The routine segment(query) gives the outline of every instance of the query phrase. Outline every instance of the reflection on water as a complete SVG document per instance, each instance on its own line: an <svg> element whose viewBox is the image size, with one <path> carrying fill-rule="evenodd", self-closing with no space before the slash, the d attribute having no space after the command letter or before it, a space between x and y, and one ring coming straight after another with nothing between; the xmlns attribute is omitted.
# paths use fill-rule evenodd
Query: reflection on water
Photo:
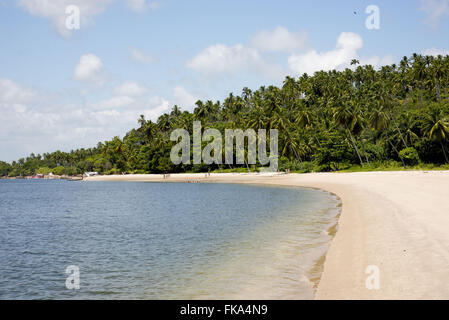
<svg viewBox="0 0 449 320"><path fill-rule="evenodd" d="M338 201L335 197L325 192L310 189L217 184L137 183L45 181L18 181L0 181L0 299L27 299L232 299L295 299L312 298L321 270L319 261L327 250L330 238L326 231L335 225ZM65 267L76 264L80 269L80 290L68 290L65 286Z"/></svg>

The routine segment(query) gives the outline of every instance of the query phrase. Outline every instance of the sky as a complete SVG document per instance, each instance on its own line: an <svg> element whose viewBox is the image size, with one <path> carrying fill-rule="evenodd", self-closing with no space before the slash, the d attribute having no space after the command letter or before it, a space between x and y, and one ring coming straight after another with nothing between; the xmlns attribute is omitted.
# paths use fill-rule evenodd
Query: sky
<svg viewBox="0 0 449 320"><path fill-rule="evenodd" d="M449 0L409 0L381 1L348 0L342 1L254 0L33 0L0 0L0 160L9 162L32 154L91 147L115 136L122 136L136 125L140 114L154 121L176 104L183 110L193 110L196 100L224 100L229 93L240 94L243 88L257 89L263 85L281 85L286 75L297 77L304 73L312 74L318 70L345 69L354 58L378 68L383 65L397 63L403 57L417 53L433 55L449 53Z"/></svg>

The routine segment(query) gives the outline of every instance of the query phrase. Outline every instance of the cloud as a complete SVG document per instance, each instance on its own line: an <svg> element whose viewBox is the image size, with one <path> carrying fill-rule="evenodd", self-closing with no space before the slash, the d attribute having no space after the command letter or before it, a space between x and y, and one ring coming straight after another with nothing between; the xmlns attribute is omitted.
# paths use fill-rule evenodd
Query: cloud
<svg viewBox="0 0 449 320"><path fill-rule="evenodd" d="M427 16L424 22L433 28L437 28L439 25L441 20L445 17L449 17L449 0L421 0L420 10L425 12Z"/></svg>
<svg viewBox="0 0 449 320"><path fill-rule="evenodd" d="M114 88L114 94L121 96L142 96L146 94L148 90L144 87L135 82L126 82Z"/></svg>
<svg viewBox="0 0 449 320"><path fill-rule="evenodd" d="M143 12L148 9L154 10L158 8L159 7L159 3L155 1L139 0L126 0L126 3L127 7L134 11L139 12Z"/></svg>
<svg viewBox="0 0 449 320"><path fill-rule="evenodd" d="M113 0L78 0L75 2L71 0L21 0L17 2L20 8L21 7L31 14L37 16L50 20L53 29L57 31L61 35L65 37L70 36L71 32L66 26L66 20L67 16L65 11L67 6L74 4L79 7L81 13L80 18L81 24L81 28L92 23L92 19L93 17L102 13Z"/></svg>
<svg viewBox="0 0 449 320"><path fill-rule="evenodd" d="M250 45L263 51L272 51L285 52L290 53L301 48L306 44L307 40L307 34L303 32L294 33L289 31L284 27L279 26L273 30L269 31L263 30L256 34L250 41Z"/></svg>
<svg viewBox="0 0 449 320"><path fill-rule="evenodd" d="M134 48L131 52L131 58L134 62L147 64L148 63L154 63L155 61L155 59L150 55L139 50L135 49Z"/></svg>
<svg viewBox="0 0 449 320"><path fill-rule="evenodd" d="M280 66L273 64L269 64L264 61L257 49L246 47L240 44L232 46L228 46L221 44L216 44L205 49L192 59L186 62L187 67L206 75L211 75L219 73L234 74L244 71L255 73L263 74L277 79L281 73Z"/></svg>
<svg viewBox="0 0 449 320"><path fill-rule="evenodd" d="M253 61L259 61L260 59L259 53L254 49L245 48L241 43L231 47L221 44L217 44L207 48L201 52L191 60L187 62L187 67L188 67L200 72L209 74L219 72L234 72L246 66Z"/></svg>
<svg viewBox="0 0 449 320"><path fill-rule="evenodd" d="M100 58L93 54L86 54L81 56L80 60L74 71L74 79L79 81L94 82L101 82L101 79L99 77L99 72L103 65L103 64Z"/></svg>
<svg viewBox="0 0 449 320"><path fill-rule="evenodd" d="M9 79L4 78L0 78L0 104L4 105L5 104L15 103L16 104L24 104L34 100L37 96L37 94L34 90L28 89L23 87L17 83Z"/></svg>
<svg viewBox="0 0 449 320"><path fill-rule="evenodd" d="M304 48L307 42L307 35L305 31L293 32L282 26L278 26L272 30L263 30L258 32L250 38L247 44L237 44L233 45L217 44L212 45L204 49L191 59L186 62L186 67L208 76L219 74L230 75L234 76L238 74L242 75L246 73L246 75L253 74L262 75L268 78L279 80L287 74L279 60L279 56L268 55L269 52L284 53L292 53Z"/></svg>
<svg viewBox="0 0 449 320"><path fill-rule="evenodd" d="M288 59L288 64L291 70L298 74L307 73L312 74L316 71L338 69L343 67L349 64L351 59L357 58L357 51L363 47L363 39L358 34L347 32L342 32L338 38L336 48L332 51L318 53L315 49L304 54L296 55L291 55Z"/></svg>
<svg viewBox="0 0 449 320"><path fill-rule="evenodd" d="M422 55L431 56L435 56L435 57L439 55L444 56L449 55L449 50L444 50L433 47L433 48L426 49L422 51Z"/></svg>
<svg viewBox="0 0 449 320"><path fill-rule="evenodd" d="M386 65L390 65L396 62L395 61L393 55L387 55L383 57L374 56L370 57L367 58L363 57L359 59L361 65L371 65L375 68L379 68Z"/></svg>
<svg viewBox="0 0 449 320"><path fill-rule="evenodd" d="M104 12L111 3L115 0L33 0L19 0L17 5L29 13L36 16L47 19L51 22L52 28L62 36L67 38L71 35L72 31L66 27L66 20L68 16L65 11L68 5L76 5L80 10L80 23L81 29L92 24L94 17ZM159 6L159 2L144 0L124 0L127 7L131 10L137 12L143 12L148 9L153 10L157 9Z"/></svg>
<svg viewBox="0 0 449 320"><path fill-rule="evenodd" d="M173 93L174 100L174 104L178 105L180 107L184 110L193 110L195 104L199 99L188 92L181 86L176 86L174 89L174 95Z"/></svg>
<svg viewBox="0 0 449 320"><path fill-rule="evenodd" d="M373 67L378 67L389 64L394 63L394 59L392 55L381 57L375 56L358 58L358 52L363 46L363 39L357 34L349 32L344 32L339 35L335 49L325 52L318 52L314 50L298 55L292 54L288 59L288 63L290 70L297 74L301 74L305 73L312 74L317 71L323 70L327 71L335 69L338 70L342 70L347 67L350 67L350 63L352 59L359 59L362 65L369 64L373 65Z"/></svg>
<svg viewBox="0 0 449 320"><path fill-rule="evenodd" d="M98 141L108 140L117 135L123 135L128 131L136 126L139 115L143 114L149 119L155 120L163 113L169 111L170 101L157 96L150 99L141 97L116 96L94 103L61 103L62 97L51 95L47 97L36 91L26 87L9 79L0 78L0 113L2 117L2 124L0 128L0 159L4 161L11 161L28 155L33 152L38 153L50 152L58 150L68 151L77 148L95 146Z"/></svg>
<svg viewBox="0 0 449 320"><path fill-rule="evenodd" d="M108 109L119 108L130 105L135 102L133 101L135 100L128 96L114 96L114 97L100 101L96 103L89 105L94 109Z"/></svg>
<svg viewBox="0 0 449 320"><path fill-rule="evenodd" d="M144 115L146 119L149 119L153 121L156 121L159 116L168 111L169 111L170 102L161 97L157 96L155 96L150 98L149 103L150 108L142 111L143 112L140 113Z"/></svg>

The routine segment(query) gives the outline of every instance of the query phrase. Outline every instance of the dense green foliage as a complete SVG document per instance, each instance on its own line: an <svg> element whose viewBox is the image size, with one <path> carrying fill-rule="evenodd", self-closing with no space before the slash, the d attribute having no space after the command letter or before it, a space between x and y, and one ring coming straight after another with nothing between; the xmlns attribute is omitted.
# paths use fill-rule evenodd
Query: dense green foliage
<svg viewBox="0 0 449 320"><path fill-rule="evenodd" d="M89 149L81 149L67 153L58 151L21 159L11 165L0 163L0 174L13 176L28 175L37 173L72 174L93 171L109 174L124 172L147 173L256 169L256 167L238 166L173 165L170 160L170 151L173 144L169 139L171 131L176 128L184 128L191 132L193 120L200 120L204 128L214 127L224 133L225 128L279 129L280 170L287 169L305 172L312 171L350 170L357 165L359 169L426 164L437 165L448 163L449 115L449 56L441 57L415 55L410 58L404 57L398 65L385 66L376 71L372 66L358 66L358 60L352 60L353 68L342 71L318 72L311 76L305 74L298 79L287 77L281 88L273 86L261 88L255 91L245 88L240 96L230 94L223 103L210 101L197 101L194 113L182 111L175 105L171 112L160 116L157 122L148 121L142 116L138 121L139 127L127 133L123 139L117 137Z"/></svg>

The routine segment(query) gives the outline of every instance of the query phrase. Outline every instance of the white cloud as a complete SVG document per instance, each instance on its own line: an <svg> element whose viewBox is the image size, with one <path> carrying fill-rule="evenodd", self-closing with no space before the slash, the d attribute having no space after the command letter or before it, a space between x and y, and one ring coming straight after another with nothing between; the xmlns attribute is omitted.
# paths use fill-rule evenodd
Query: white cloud
<svg viewBox="0 0 449 320"><path fill-rule="evenodd" d="M301 48L306 44L307 38L307 34L303 32L294 33L289 31L284 27L279 26L273 30L269 31L263 30L256 34L250 41L251 46L259 49L265 51L274 51L285 52L290 53Z"/></svg>
<svg viewBox="0 0 449 320"><path fill-rule="evenodd" d="M374 56L366 58L364 57L360 58L360 64L363 65L371 65L375 68L379 68L386 65L390 65L396 62L393 56L394 55L387 55L383 57Z"/></svg>
<svg viewBox="0 0 449 320"><path fill-rule="evenodd" d="M314 50L298 55L291 55L288 59L289 69L297 74L301 74L305 73L312 74L317 71L323 70L327 71L335 69L338 70L342 70L347 67L349 67L352 59L359 59L361 64L370 64L375 67L379 67L383 65L394 63L393 56L389 55L382 57L375 56L358 58L358 52L363 46L363 39L357 34L349 32L344 32L339 35L335 49L325 52L318 52Z"/></svg>
<svg viewBox="0 0 449 320"><path fill-rule="evenodd" d="M114 94L121 96L142 96L146 94L148 90L144 87L135 82L126 82L114 88Z"/></svg>
<svg viewBox="0 0 449 320"><path fill-rule="evenodd" d="M184 110L191 110L194 108L195 104L199 99L188 92L182 86L178 86L174 88L174 103Z"/></svg>
<svg viewBox="0 0 449 320"><path fill-rule="evenodd" d="M134 101L135 100L128 96L114 96L114 97L100 101L96 103L92 104L90 104L91 107L95 109L106 109L119 108L131 105Z"/></svg>
<svg viewBox="0 0 449 320"><path fill-rule="evenodd" d="M142 12L149 8L149 9L154 10L158 8L159 7L159 3L155 1L139 0L126 0L126 3L127 7L134 11L138 12Z"/></svg>
<svg viewBox="0 0 449 320"><path fill-rule="evenodd" d="M421 0L421 5L420 10L424 11L427 16L425 20L425 23L434 28L437 28L439 25L441 20L445 17L449 17L449 0Z"/></svg>
<svg viewBox="0 0 449 320"><path fill-rule="evenodd" d="M18 104L24 104L34 100L37 96L36 92L33 90L25 88L15 82L5 78L0 78L0 104L7 104L11 103Z"/></svg>
<svg viewBox="0 0 449 320"><path fill-rule="evenodd" d="M25 87L9 79L0 79L0 112L2 119L2 124L0 128L0 160L12 161L34 152L35 154L60 150L68 151L75 148L94 146L100 141L108 140L117 135L123 136L126 132L136 126L139 115L144 114L147 118L156 120L159 115L169 110L170 102L160 97L138 100L125 96L113 96L97 103L81 103L67 104L61 103L57 96L45 97L34 90Z"/></svg>
<svg viewBox="0 0 449 320"><path fill-rule="evenodd" d="M217 44L207 48L201 52L191 60L187 62L187 67L188 67L200 72L209 74L219 72L234 72L246 66L253 61L261 60L259 54L256 49L249 49L240 44L231 47L221 44Z"/></svg>
<svg viewBox="0 0 449 320"><path fill-rule="evenodd" d="M304 54L296 55L291 55L288 59L288 63L291 70L298 74L306 73L311 74L319 70L325 70L340 69L349 64L351 59L357 58L357 51L363 47L363 39L358 34L347 32L342 32L338 38L336 48L333 50L326 52L318 52L314 50L308 52Z"/></svg>
<svg viewBox="0 0 449 320"><path fill-rule="evenodd" d="M23 8L31 14L44 18L49 19L53 28L60 34L65 37L67 37L71 34L71 30L67 29L65 23L67 16L65 12L66 7L74 4L80 8L81 16L80 14L81 28L92 23L92 18L96 15L102 13L113 0L79 0L75 1L71 0L19 0L18 5Z"/></svg>
<svg viewBox="0 0 449 320"><path fill-rule="evenodd" d="M169 111L170 103L169 101L164 99L164 98L157 96L155 96L150 98L149 102L150 108L142 111L143 112L140 113L144 115L146 119L149 119L153 121L156 121L159 116Z"/></svg>
<svg viewBox="0 0 449 320"><path fill-rule="evenodd" d="M216 44L205 49L192 59L186 62L187 67L207 75L210 75L218 73L235 74L239 72L246 71L263 74L274 78L278 78L281 71L279 66L274 64L269 64L264 61L257 49L246 47L240 44L232 46L228 46L221 44Z"/></svg>
<svg viewBox="0 0 449 320"><path fill-rule="evenodd" d="M131 52L131 58L134 62L143 63L151 63L155 62L155 59L149 54L148 54L136 49L133 49Z"/></svg>
<svg viewBox="0 0 449 320"><path fill-rule="evenodd" d="M93 17L103 13L110 4L114 2L114 0L19 0L17 5L29 13L49 20L53 29L64 37L69 37L73 31L66 27L66 21L67 15L65 11L66 7L70 5L75 5L79 7L81 13L80 18L80 25L81 29L92 24L93 22ZM159 7L159 2L144 0L124 0L128 8L136 12L142 12L148 9L154 10Z"/></svg>
<svg viewBox="0 0 449 320"><path fill-rule="evenodd" d="M422 51L422 55L433 56L437 57L436 56L440 55L444 56L449 55L449 50L444 50L433 47L433 48L426 49Z"/></svg>
<svg viewBox="0 0 449 320"><path fill-rule="evenodd" d="M93 147L100 141L108 140L117 135L122 136L131 129L137 127L137 120L141 114L154 121L162 114L170 111L172 104L169 100L159 96L154 96L150 98L140 95L142 91L134 89L143 87L132 82L127 82L115 88L109 98L96 102L61 103L61 99L56 95L45 96L37 91L26 87L9 79L0 79L0 112L2 119L2 124L0 128L0 160L12 161L27 156L31 153L40 154L57 150L68 151L72 149ZM173 91L173 101L179 104L183 109L193 105L196 98L181 86L176 86ZM115 95L127 91L129 95ZM84 96L81 100L88 99L88 96Z"/></svg>
<svg viewBox="0 0 449 320"><path fill-rule="evenodd" d="M74 79L81 81L94 82L100 82L99 74L98 74L103 65L102 61L96 55L92 54L86 54L81 56L80 60L74 71Z"/></svg>

